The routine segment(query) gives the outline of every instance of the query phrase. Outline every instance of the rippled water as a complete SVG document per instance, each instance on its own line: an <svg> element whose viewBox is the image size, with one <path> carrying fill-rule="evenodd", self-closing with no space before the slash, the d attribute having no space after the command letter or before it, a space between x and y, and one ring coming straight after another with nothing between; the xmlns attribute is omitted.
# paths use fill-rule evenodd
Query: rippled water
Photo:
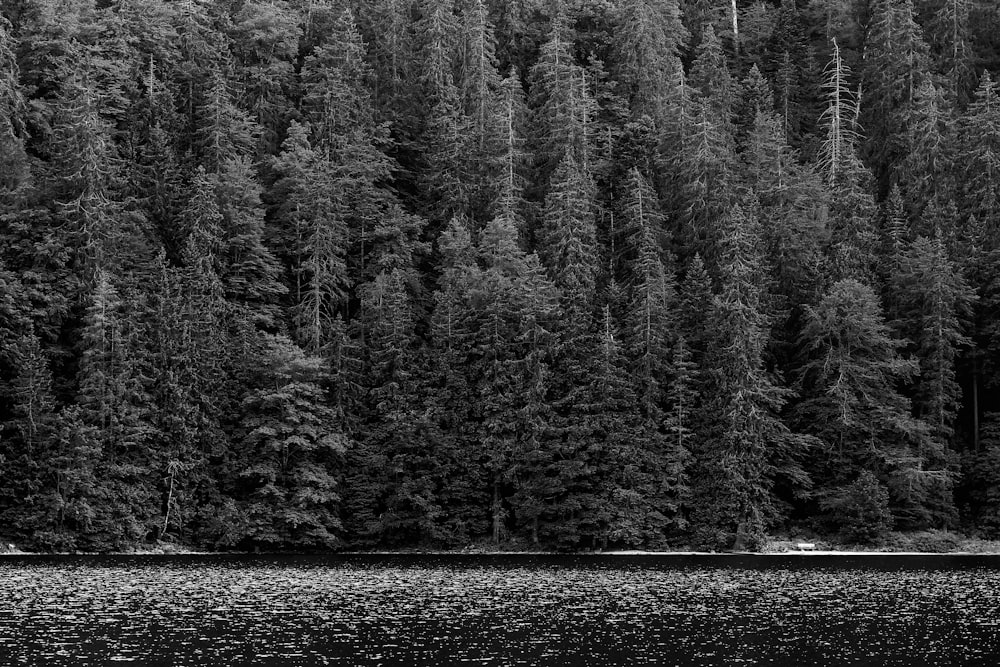
<svg viewBox="0 0 1000 667"><path fill-rule="evenodd" d="M123 557L0 558L0 664L105 665L120 661L146 665L595 665L997 665L1000 659L1000 559L940 557L825 558L821 557L628 558L616 557L373 557Z"/></svg>

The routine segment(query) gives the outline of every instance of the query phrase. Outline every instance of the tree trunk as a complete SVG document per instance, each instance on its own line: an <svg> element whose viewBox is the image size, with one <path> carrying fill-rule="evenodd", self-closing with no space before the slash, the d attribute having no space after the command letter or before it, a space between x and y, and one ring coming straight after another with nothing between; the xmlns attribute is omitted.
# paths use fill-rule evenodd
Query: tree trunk
<svg viewBox="0 0 1000 667"><path fill-rule="evenodd" d="M499 497L499 491L497 482L494 482L493 487L492 513L493 525L493 540L494 544L499 544L500 538L501 505Z"/></svg>
<svg viewBox="0 0 1000 667"><path fill-rule="evenodd" d="M978 454L980 447L980 434L979 411L979 378L978 369L975 359L973 362L973 411L974 451Z"/></svg>
<svg viewBox="0 0 1000 667"><path fill-rule="evenodd" d="M168 491L168 495L165 508L163 524L160 532L159 539L162 540L168 528L169 519L172 502L172 496L174 487L175 473L173 467L171 467Z"/></svg>
<svg viewBox="0 0 1000 667"><path fill-rule="evenodd" d="M733 38L734 50L736 55L739 56L740 52L740 46L738 22L738 17L737 0L731 0L732 18Z"/></svg>

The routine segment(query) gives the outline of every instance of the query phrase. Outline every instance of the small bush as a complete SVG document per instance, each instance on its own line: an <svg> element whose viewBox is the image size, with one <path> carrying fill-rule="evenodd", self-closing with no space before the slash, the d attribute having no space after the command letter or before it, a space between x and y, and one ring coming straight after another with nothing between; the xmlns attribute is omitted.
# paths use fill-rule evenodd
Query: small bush
<svg viewBox="0 0 1000 667"><path fill-rule="evenodd" d="M840 530L846 540L862 544L873 544L883 539L892 527L892 516L889 509L889 498L888 491L870 471L863 471L856 481L831 493L821 501L821 508L830 515L831 520Z"/></svg>

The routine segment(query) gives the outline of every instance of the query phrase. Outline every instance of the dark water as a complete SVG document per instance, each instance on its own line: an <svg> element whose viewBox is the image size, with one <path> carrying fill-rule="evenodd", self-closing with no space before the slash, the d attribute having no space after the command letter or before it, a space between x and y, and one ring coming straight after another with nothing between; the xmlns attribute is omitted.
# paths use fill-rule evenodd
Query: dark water
<svg viewBox="0 0 1000 667"><path fill-rule="evenodd" d="M995 667L1000 661L1000 557L738 557L420 557L182 557L0 557L0 664L79 665L390 665L941 665Z"/></svg>

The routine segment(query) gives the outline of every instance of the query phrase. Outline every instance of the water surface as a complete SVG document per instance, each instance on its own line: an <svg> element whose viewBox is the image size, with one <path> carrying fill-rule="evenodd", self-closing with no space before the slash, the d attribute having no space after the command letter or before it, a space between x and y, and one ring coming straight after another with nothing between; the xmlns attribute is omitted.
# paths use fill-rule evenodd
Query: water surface
<svg viewBox="0 0 1000 667"><path fill-rule="evenodd" d="M405 556L389 557L246 556L10 557L0 558L0 664L104 665L122 662L143 665L692 665L997 665L1000 659L1000 557L725 556L713 557Z"/></svg>

